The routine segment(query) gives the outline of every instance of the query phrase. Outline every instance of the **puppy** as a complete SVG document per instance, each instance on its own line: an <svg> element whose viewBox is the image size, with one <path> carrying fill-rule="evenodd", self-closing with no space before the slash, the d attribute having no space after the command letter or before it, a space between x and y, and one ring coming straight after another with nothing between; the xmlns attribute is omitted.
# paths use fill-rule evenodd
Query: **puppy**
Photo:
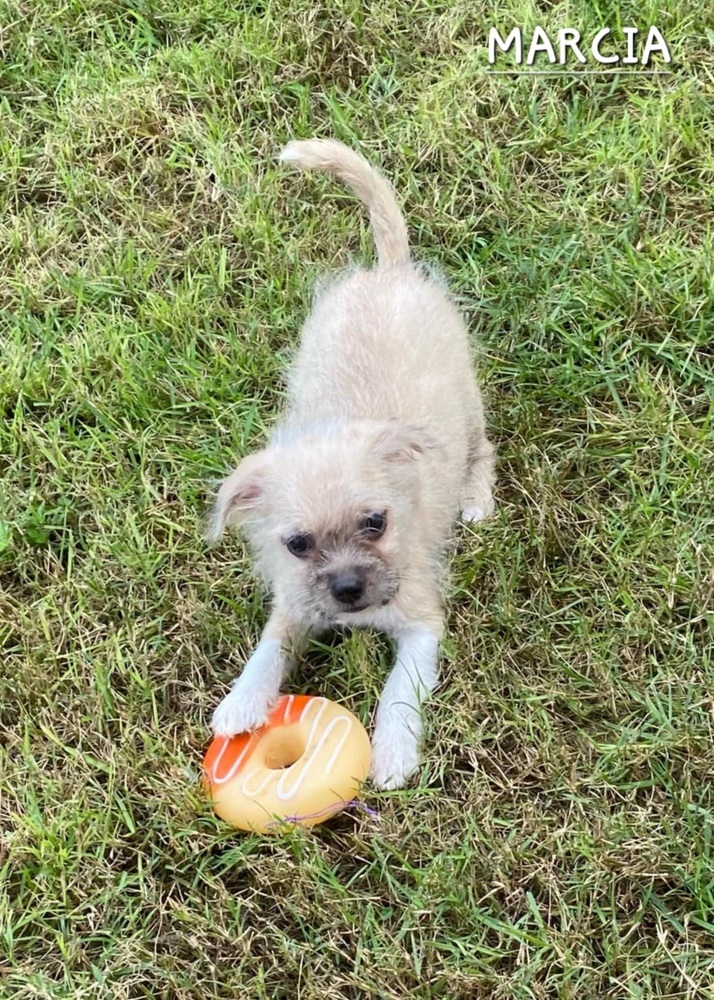
<svg viewBox="0 0 714 1000"><path fill-rule="evenodd" d="M278 695L294 652L310 635L333 626L375 627L396 639L396 661L384 687L376 715L371 778L383 789L401 787L418 766L422 701L438 682L438 646L443 627L442 583L446 547L458 510L466 521L479 521L493 510L494 451L486 435L481 398L475 381L465 325L446 289L410 260L407 230L392 185L360 155L336 141L312 140L289 142L279 159L299 170L314 169L335 175L356 193L369 211L378 260L373 270L352 268L321 289L303 328L299 350L289 380L287 411L264 449L245 458L219 488L208 537L217 540L227 525L240 522L256 556L258 569L273 595L272 610L259 645L213 716L214 733L227 736L260 726Z"/></svg>

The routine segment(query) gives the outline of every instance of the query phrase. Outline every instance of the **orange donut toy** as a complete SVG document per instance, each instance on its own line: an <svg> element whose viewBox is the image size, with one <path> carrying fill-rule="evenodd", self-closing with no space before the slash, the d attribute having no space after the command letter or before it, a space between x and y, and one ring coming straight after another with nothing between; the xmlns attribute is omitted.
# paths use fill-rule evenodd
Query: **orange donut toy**
<svg viewBox="0 0 714 1000"><path fill-rule="evenodd" d="M271 712L265 725L253 732L231 737L215 737L204 758L204 785L219 816L240 830L267 833L286 822L309 826L320 823L344 808L356 794L369 771L371 751L368 735L358 719L346 709L322 697L289 694L280 698Z"/></svg>

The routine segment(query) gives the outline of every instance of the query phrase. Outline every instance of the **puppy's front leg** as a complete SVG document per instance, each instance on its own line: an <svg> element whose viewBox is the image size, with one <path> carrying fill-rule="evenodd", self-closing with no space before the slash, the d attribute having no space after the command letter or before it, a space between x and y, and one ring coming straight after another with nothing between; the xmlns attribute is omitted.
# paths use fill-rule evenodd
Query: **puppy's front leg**
<svg viewBox="0 0 714 1000"><path fill-rule="evenodd" d="M420 737L422 732L421 707L423 701L436 685L438 680L438 634L430 627L413 622L397 633L397 659L385 685L377 712L372 744L371 778L376 786L385 790L401 787L418 766Z"/></svg>
<svg viewBox="0 0 714 1000"><path fill-rule="evenodd" d="M240 676L235 680L231 689L214 711L212 719L212 728L216 736L232 736L238 733L255 729L265 723L269 712L278 697L282 683L292 664L292 652L299 637L288 618L279 611L274 609L267 623L259 644L247 662Z"/></svg>

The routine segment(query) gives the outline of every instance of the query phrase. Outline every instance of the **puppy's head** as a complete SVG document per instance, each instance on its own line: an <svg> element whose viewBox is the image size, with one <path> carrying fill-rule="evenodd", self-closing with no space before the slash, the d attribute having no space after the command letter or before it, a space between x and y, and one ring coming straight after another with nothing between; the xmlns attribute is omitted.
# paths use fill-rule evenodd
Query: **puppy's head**
<svg viewBox="0 0 714 1000"><path fill-rule="evenodd" d="M329 623L338 616L386 606L397 594L401 574L419 540L413 529L419 496L419 466L421 455L434 445L421 429L388 422L354 421L313 434L282 432L273 446L247 457L223 483L217 495L209 537L216 540L230 523L242 524L255 550L259 568L272 587L306 621Z"/></svg>

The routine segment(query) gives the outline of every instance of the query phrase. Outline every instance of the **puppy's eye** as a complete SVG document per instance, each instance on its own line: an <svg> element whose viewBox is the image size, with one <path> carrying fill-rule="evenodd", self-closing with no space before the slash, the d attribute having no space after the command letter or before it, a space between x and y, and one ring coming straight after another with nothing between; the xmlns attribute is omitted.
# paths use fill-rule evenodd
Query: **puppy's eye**
<svg viewBox="0 0 714 1000"><path fill-rule="evenodd" d="M295 556L301 558L305 556L314 549L315 545L314 539L311 534L303 533L298 533L288 538L285 542L288 551Z"/></svg>
<svg viewBox="0 0 714 1000"><path fill-rule="evenodd" d="M381 536L386 529L387 523L387 516L385 512L381 513L374 512L366 516L362 521L360 525L360 529L363 534L371 538L377 538Z"/></svg>

